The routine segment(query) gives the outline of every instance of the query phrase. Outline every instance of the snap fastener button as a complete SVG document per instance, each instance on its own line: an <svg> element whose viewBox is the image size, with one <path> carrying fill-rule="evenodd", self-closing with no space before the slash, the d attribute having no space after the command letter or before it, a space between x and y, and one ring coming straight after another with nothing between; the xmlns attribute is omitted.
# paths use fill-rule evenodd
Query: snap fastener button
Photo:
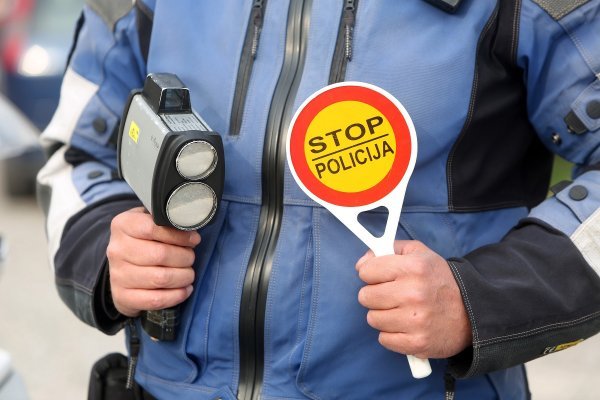
<svg viewBox="0 0 600 400"><path fill-rule="evenodd" d="M572 187L569 191L569 196L572 200L579 201L583 200L584 199L588 196L588 191L585 187L580 185L577 185Z"/></svg>
<svg viewBox="0 0 600 400"><path fill-rule="evenodd" d="M586 111L589 117L595 119L596 119L600 118L600 101L598 100L593 100L587 104Z"/></svg>
<svg viewBox="0 0 600 400"><path fill-rule="evenodd" d="M94 119L93 124L92 122L93 127L97 133L102 133L106 132L107 128L107 125L106 120L100 117Z"/></svg>

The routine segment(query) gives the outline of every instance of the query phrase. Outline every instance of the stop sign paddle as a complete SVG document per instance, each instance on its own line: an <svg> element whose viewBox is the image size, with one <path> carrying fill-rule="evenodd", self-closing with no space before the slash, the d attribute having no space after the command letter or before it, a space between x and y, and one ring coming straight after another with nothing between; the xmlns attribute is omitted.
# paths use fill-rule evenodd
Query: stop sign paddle
<svg viewBox="0 0 600 400"><path fill-rule="evenodd" d="M298 184L307 195L330 211L378 256L394 254L393 245L408 182L413 171L417 155L417 140L414 126L407 112L397 99L382 89L370 84L358 82L344 82L327 86L310 96L301 106L292 120L287 139L287 159L293 176ZM359 213L384 206L389 213L383 236L375 237L358 220ZM429 361L408 355L411 372L415 378L427 377L431 372Z"/></svg>

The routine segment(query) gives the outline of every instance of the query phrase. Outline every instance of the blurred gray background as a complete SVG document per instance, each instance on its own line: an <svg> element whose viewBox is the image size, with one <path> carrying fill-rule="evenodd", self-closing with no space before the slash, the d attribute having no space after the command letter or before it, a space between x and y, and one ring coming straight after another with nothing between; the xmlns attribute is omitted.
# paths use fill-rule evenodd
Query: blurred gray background
<svg viewBox="0 0 600 400"><path fill-rule="evenodd" d="M87 384L92 364L106 353L117 351L125 352L124 339L122 334L112 337L106 336L79 321L61 301L54 287L54 279L47 260L43 216L32 198L7 198L3 193L0 197L0 233L8 243L8 255L0 276L0 347L11 353L14 366L25 382L31 400L78 400L87 398Z"/></svg>
<svg viewBox="0 0 600 400"><path fill-rule="evenodd" d="M40 132L48 123L57 105L61 81L75 26L84 0L0 0L0 235L8 245L8 255L0 270L0 349L8 351L12 358L12 365L24 381L30 399L85 399L87 395L87 383L91 367L95 360L108 352L125 350L123 336L107 337L80 323L60 301L53 286L53 276L48 265L42 216L35 203L32 192L34 177L44 158L37 141ZM6 394L6 381L0 376L0 399L5 400L23 399L19 393ZM0 375L3 369L6 360L0 360Z"/></svg>

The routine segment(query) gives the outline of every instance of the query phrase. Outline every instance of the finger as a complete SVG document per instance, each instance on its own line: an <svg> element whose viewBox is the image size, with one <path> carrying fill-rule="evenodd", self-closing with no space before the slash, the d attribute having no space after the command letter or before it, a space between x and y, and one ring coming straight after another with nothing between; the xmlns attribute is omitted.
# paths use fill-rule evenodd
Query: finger
<svg viewBox="0 0 600 400"><path fill-rule="evenodd" d="M146 240L151 240L174 245L189 247L194 247L200 243L200 235L195 231L181 231L171 227L160 226L155 224L151 215L137 209L133 209L119 215L112 221L116 228L124 233L128 236Z"/></svg>
<svg viewBox="0 0 600 400"><path fill-rule="evenodd" d="M366 261L358 268L359 278L367 284L375 284L397 280L404 275L402 268L404 262L403 258L396 255L387 255L389 256L374 257Z"/></svg>
<svg viewBox="0 0 600 400"><path fill-rule="evenodd" d="M405 307L398 308L387 310L370 310L367 314L367 321L370 326L382 332L393 333L410 333L423 332L426 328L428 324L428 316L423 312L409 309Z"/></svg>
<svg viewBox="0 0 600 400"><path fill-rule="evenodd" d="M122 293L113 295L118 310L121 311L120 307L126 310L159 310L172 307L181 303L187 299L193 291L193 287L191 285L185 288L147 290L149 289L131 289L123 290Z"/></svg>
<svg viewBox="0 0 600 400"><path fill-rule="evenodd" d="M130 212L141 213L149 214L145 207L141 206L137 207L136 207L129 210Z"/></svg>
<svg viewBox="0 0 600 400"><path fill-rule="evenodd" d="M375 256L372 250L368 250L357 262L355 265L355 267L358 271L364 263L368 260L374 257L376 257Z"/></svg>
<svg viewBox="0 0 600 400"><path fill-rule="evenodd" d="M384 283L368 285L359 290L358 297L359 303L366 308L373 310L387 310L402 306L402 293L399 292L399 288L396 282L384 282Z"/></svg>
<svg viewBox="0 0 600 400"><path fill-rule="evenodd" d="M380 332L379 337L379 343L386 348L397 353L412 355L422 358L427 358L428 342L426 338L422 336L403 333L396 333Z"/></svg>
<svg viewBox="0 0 600 400"><path fill-rule="evenodd" d="M122 239L121 245L121 256L123 260L135 265L144 266L159 266L181 268L189 267L193 265L195 258L195 253L191 248L157 242L146 240L141 240L128 237Z"/></svg>
<svg viewBox="0 0 600 400"><path fill-rule="evenodd" d="M394 248L395 254L400 255L405 255L413 253L418 253L428 248L424 244L419 241L413 240L396 240L394 243Z"/></svg>
<svg viewBox="0 0 600 400"><path fill-rule="evenodd" d="M427 290L426 283L422 284L421 281L410 278L377 284L368 285L360 289L358 295L358 299L360 304L369 309L376 310L387 310L399 307L408 307L413 309L417 309L425 307L432 301L431 292Z"/></svg>
<svg viewBox="0 0 600 400"><path fill-rule="evenodd" d="M185 288L189 286L194 282L195 272L192 268L174 268L155 266L147 266L141 267L129 264L125 264L119 268L115 268L111 269L111 282L113 282L113 286L118 286L128 289L170 289Z"/></svg>

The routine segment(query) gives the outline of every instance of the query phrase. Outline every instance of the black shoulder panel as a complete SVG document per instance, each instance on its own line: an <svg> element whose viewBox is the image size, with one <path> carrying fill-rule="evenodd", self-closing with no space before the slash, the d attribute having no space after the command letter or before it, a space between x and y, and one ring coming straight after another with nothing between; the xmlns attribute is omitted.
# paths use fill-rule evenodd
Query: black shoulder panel
<svg viewBox="0 0 600 400"><path fill-rule="evenodd" d="M499 0L496 9L483 30L478 44L473 86L469 111L463 130L450 152L447 165L449 209L453 211L475 211L517 206L532 207L544 199L547 192L552 162L552 156L538 138L528 119L526 104L526 91L521 70L516 66L516 57L521 0Z"/></svg>
<svg viewBox="0 0 600 400"><path fill-rule="evenodd" d="M581 6L589 2L591 0L531 0L543 9L555 20L559 20Z"/></svg>
<svg viewBox="0 0 600 400"><path fill-rule="evenodd" d="M127 14L132 9L133 5L132 0L86 0L86 4L98 14L112 30L117 21Z"/></svg>

